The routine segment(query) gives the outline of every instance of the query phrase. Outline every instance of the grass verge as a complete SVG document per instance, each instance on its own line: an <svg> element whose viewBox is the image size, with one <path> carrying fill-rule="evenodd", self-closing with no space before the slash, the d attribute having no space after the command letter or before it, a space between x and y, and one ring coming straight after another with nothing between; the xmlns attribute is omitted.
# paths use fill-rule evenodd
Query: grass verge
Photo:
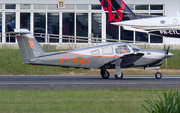
<svg viewBox="0 0 180 113"><path fill-rule="evenodd" d="M1 97L0 105L1 113L12 113L10 112L17 113L21 112L32 113L30 112L37 113L41 112L52 113L56 112L65 113L85 113L83 112L90 113L110 113L108 112L115 113L143 113L147 110L140 106L142 104L146 104L144 100L148 99L146 98L153 99L158 99L158 96L156 94L157 91L161 97L163 90L138 90L120 89L122 90L116 89L108 89L106 90L6 90L4 91L0 90L0 99Z"/></svg>

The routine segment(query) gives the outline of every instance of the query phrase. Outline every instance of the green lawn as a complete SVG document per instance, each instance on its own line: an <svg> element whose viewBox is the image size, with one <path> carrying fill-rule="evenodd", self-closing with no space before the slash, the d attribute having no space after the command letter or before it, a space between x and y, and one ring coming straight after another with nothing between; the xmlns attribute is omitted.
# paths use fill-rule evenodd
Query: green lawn
<svg viewBox="0 0 180 113"><path fill-rule="evenodd" d="M37 113L41 112L48 113L58 113L56 112L63 113L144 113L147 111L142 107L139 106L142 104L146 104L144 105L148 106L145 102L144 100L149 99L158 99L157 92L161 95L162 95L163 90L132 90L124 89L120 90L116 89L108 89L106 90L5 90L7 91L0 90L0 107L1 113L21 113L19 112L28 113Z"/></svg>

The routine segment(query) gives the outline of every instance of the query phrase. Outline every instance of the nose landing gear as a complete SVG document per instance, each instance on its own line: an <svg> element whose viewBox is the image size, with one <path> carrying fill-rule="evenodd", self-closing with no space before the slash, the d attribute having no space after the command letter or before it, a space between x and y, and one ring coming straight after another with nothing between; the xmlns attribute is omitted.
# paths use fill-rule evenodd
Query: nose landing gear
<svg viewBox="0 0 180 113"><path fill-rule="evenodd" d="M158 72L155 74L156 79L161 79L162 77L162 73Z"/></svg>

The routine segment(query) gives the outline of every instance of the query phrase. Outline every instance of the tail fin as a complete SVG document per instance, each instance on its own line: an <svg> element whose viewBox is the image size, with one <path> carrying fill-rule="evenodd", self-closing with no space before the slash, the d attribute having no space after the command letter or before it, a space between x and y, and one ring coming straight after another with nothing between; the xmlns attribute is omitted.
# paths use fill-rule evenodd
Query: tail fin
<svg viewBox="0 0 180 113"><path fill-rule="evenodd" d="M30 32L29 30L23 29L15 29L14 32L19 35L16 35L18 43L21 53L23 61L25 64L29 64L30 59L34 59L33 58L45 55L47 53L44 50L37 41L34 37Z"/></svg>
<svg viewBox="0 0 180 113"><path fill-rule="evenodd" d="M109 18L109 22L116 22L125 20L129 20L136 19L136 16L135 15L131 10L123 1L124 0L100 0L102 6L104 10L104 11L108 11ZM115 13L114 13L111 11L115 11Z"/></svg>

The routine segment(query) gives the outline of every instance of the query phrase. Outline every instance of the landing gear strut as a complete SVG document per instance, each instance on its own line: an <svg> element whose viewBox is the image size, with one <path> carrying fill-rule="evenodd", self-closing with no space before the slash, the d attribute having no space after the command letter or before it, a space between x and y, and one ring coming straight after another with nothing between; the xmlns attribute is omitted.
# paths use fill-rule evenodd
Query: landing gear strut
<svg viewBox="0 0 180 113"><path fill-rule="evenodd" d="M161 79L162 77L162 73L158 72L155 74L156 79Z"/></svg>
<svg viewBox="0 0 180 113"><path fill-rule="evenodd" d="M110 77L110 73L105 69L101 69L101 73L100 73L102 78L104 79L108 79Z"/></svg>

